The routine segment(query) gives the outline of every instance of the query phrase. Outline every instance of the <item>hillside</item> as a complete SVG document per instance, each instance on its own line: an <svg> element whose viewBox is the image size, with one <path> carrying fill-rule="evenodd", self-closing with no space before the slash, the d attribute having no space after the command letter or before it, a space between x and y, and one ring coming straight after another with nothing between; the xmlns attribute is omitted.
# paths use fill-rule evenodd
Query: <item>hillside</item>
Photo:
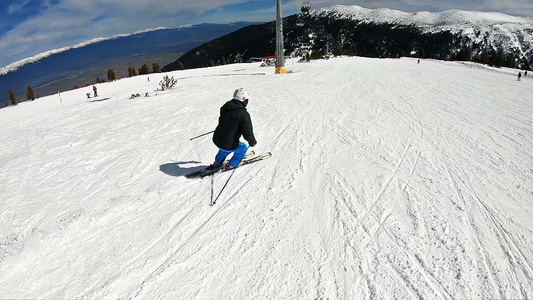
<svg viewBox="0 0 533 300"><path fill-rule="evenodd" d="M262 68L257 64L238 64L168 73L180 80L173 91L155 92L160 78L140 76L98 85L100 98L85 99L85 88L62 93L63 107L56 95L0 110L0 294L4 298L73 299L472 299L533 299L533 153L533 127L532 78L516 81L516 70L430 60L343 57L300 64L287 60L287 70L294 72L275 76L273 68ZM219 192L230 174L219 174L211 179L187 180L183 175L211 163L217 150L209 136L190 141L191 137L215 129L219 109L239 86L248 89L253 97L248 105L257 139L256 152L272 151L271 159L236 170L215 207L208 206L211 194ZM131 93L149 93L149 97L129 99Z"/></svg>
<svg viewBox="0 0 533 300"><path fill-rule="evenodd" d="M498 66L508 66L529 69L533 66L533 18L516 17L497 13L474 12L454 10L437 13L422 12L410 13L386 9L366 9L355 5L349 6L339 5L315 10L307 15L292 15L284 18L284 37L285 55L300 57L311 51L322 53L346 54L370 57L390 58L410 56L448 60L470 60ZM275 22L245 28L194 48L179 58L188 68L204 67L208 60L220 61L222 56L234 61L246 61L251 57L275 55ZM164 67L163 71L177 70L177 61Z"/></svg>
<svg viewBox="0 0 533 300"><path fill-rule="evenodd" d="M206 42L251 24L247 22L240 22L229 24L203 24L184 26L177 28L167 28L120 35L108 38L100 38L64 48L51 50L9 65L0 69L0 108L4 107L4 101L7 101L7 90L13 90L19 102L25 100L26 86L30 85L39 95L44 96L56 93L58 89L62 91L73 89L75 85L81 87L96 83L96 79L107 80L107 70L111 68L120 79L127 76L128 67L132 67L138 70L144 63L151 67L155 61L162 67L191 49Z"/></svg>

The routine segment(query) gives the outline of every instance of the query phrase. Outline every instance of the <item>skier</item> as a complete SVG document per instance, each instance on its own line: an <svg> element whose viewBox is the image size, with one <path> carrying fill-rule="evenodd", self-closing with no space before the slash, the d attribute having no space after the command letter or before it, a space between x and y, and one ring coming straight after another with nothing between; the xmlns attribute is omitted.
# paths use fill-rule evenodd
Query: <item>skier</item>
<svg viewBox="0 0 533 300"><path fill-rule="evenodd" d="M522 75L520 71L518 74L517 81L521 81L521 77Z"/></svg>
<svg viewBox="0 0 533 300"><path fill-rule="evenodd" d="M525 70L524 77L527 77L527 70Z"/></svg>
<svg viewBox="0 0 533 300"><path fill-rule="evenodd" d="M97 90L96 86L93 86L94 96L95 97L97 97Z"/></svg>
<svg viewBox="0 0 533 300"><path fill-rule="evenodd" d="M214 144L220 148L215 158L215 162L207 168L211 170L222 168L222 164L227 156L231 153L234 153L229 163L225 168L227 170L237 167L241 161L248 147L245 143L239 141L241 134L247 142L248 141L250 147L254 147L257 143L253 133L253 128L251 118L246 109L249 99L249 93L241 87L233 92L233 99L225 103L220 109L219 123L214 132L213 139Z"/></svg>

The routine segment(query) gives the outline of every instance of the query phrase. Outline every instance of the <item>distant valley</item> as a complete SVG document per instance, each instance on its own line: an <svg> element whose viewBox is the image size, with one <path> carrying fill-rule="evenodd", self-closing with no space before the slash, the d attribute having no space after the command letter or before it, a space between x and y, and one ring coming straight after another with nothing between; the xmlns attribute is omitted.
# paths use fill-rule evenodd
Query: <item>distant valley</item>
<svg viewBox="0 0 533 300"><path fill-rule="evenodd" d="M107 70L112 69L118 78L127 77L128 67L132 67L137 70L145 63L152 69L152 63L158 63L161 67L175 60L184 53L195 47L213 39L255 23L241 22L229 24L203 24L188 26L172 29L162 29L108 39L49 55L34 62L24 64L20 66L12 65L2 69L0 77L0 104L8 101L7 91L12 89L18 102L26 100L26 86L30 85L37 95L43 96L55 93L59 90L70 90L76 86L81 87L96 83L97 78L107 81Z"/></svg>

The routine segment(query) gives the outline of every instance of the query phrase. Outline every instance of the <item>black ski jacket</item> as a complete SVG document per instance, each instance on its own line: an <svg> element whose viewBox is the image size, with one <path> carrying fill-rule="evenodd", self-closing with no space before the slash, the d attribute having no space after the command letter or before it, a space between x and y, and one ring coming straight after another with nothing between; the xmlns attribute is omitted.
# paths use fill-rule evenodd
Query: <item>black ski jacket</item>
<svg viewBox="0 0 533 300"><path fill-rule="evenodd" d="M246 103L238 100L230 100L223 105L220 109L219 123L214 132L213 139L214 144L218 147L225 150L231 150L236 149L239 145L240 136L242 135L247 142L251 145L255 145L257 143L253 133L252 121L250 116L246 109Z"/></svg>

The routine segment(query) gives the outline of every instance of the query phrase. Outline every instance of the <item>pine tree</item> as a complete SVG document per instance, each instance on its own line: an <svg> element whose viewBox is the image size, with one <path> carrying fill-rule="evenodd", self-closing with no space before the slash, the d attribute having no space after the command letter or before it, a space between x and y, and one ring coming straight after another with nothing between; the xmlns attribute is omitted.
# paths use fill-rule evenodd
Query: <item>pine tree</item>
<svg viewBox="0 0 533 300"><path fill-rule="evenodd" d="M484 50L481 54L480 61L480 63L485 64L490 64L490 57L487 51Z"/></svg>
<svg viewBox="0 0 533 300"><path fill-rule="evenodd" d="M502 47L499 47L498 51L496 54L495 60L494 63L497 67L503 67L505 64L505 56L504 51Z"/></svg>
<svg viewBox="0 0 533 300"><path fill-rule="evenodd" d="M161 68L160 67L158 63L154 62L152 65L153 71L153 73L160 73Z"/></svg>
<svg viewBox="0 0 533 300"><path fill-rule="evenodd" d="M143 75L151 73L150 72L150 70L147 64L143 64L139 70L139 75Z"/></svg>
<svg viewBox="0 0 533 300"><path fill-rule="evenodd" d="M334 48L333 55L337 56L341 56L340 55L344 54L344 50L340 41L336 41L335 44Z"/></svg>
<svg viewBox="0 0 533 300"><path fill-rule="evenodd" d="M208 61L207 65L210 67L216 66L215 65L215 63L213 59L212 59Z"/></svg>
<svg viewBox="0 0 533 300"><path fill-rule="evenodd" d="M505 60L505 66L511 68L516 68L516 60L514 54L510 53L508 53Z"/></svg>
<svg viewBox="0 0 533 300"><path fill-rule="evenodd" d="M128 67L128 77L138 76L137 75L136 69L132 67Z"/></svg>
<svg viewBox="0 0 533 300"><path fill-rule="evenodd" d="M185 68L184 64L180 61L178 61L178 70L184 70Z"/></svg>
<svg viewBox="0 0 533 300"><path fill-rule="evenodd" d="M116 80L116 76L115 72L111 69L108 69L107 73L107 77L109 81L113 81Z"/></svg>
<svg viewBox="0 0 533 300"><path fill-rule="evenodd" d="M35 100L35 95L33 89L28 85L27 84L26 96L27 100Z"/></svg>
<svg viewBox="0 0 533 300"><path fill-rule="evenodd" d="M8 97L12 105L17 105L17 103L14 93L13 94L12 90L8 90Z"/></svg>
<svg viewBox="0 0 533 300"><path fill-rule="evenodd" d="M305 55L305 61L309 62L311 59L311 53L308 51Z"/></svg>
<svg viewBox="0 0 533 300"><path fill-rule="evenodd" d="M472 59L472 51L471 47L467 47L462 49L461 49L457 55L457 60L462 61L471 61Z"/></svg>
<svg viewBox="0 0 533 300"><path fill-rule="evenodd" d="M310 59L317 60L322 58L322 53L319 51L314 50L311 52Z"/></svg>

